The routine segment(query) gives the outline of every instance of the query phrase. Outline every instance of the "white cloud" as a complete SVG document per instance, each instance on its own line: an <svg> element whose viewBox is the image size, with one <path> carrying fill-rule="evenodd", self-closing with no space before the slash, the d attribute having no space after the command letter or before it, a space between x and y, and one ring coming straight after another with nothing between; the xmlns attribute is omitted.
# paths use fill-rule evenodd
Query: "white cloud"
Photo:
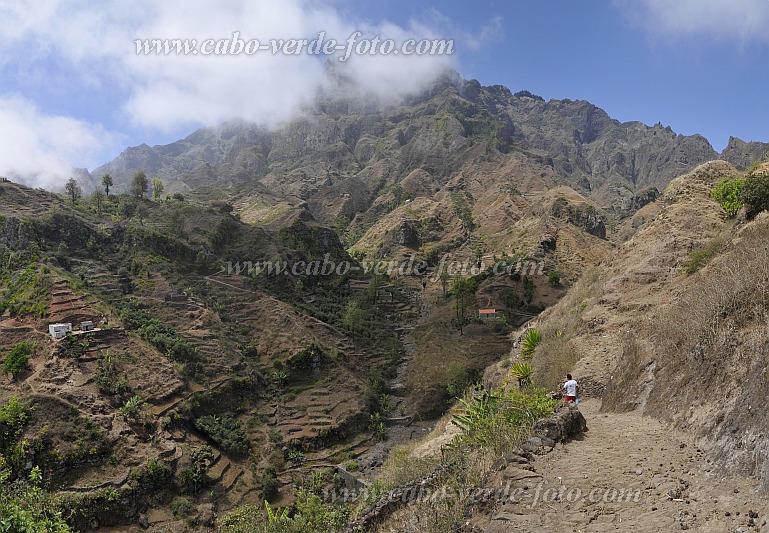
<svg viewBox="0 0 769 533"><path fill-rule="evenodd" d="M663 35L673 38L682 36L691 37L714 37L719 39L736 41L741 44L751 41L769 42L769 33L766 28L769 24L769 1L764 0L614 0L616 4L627 10L636 22L645 26L656 35Z"/></svg>
<svg viewBox="0 0 769 533"><path fill-rule="evenodd" d="M4 125L0 131L0 175L6 175L33 187L62 188L65 180L71 176L73 168L72 162L94 163L93 156L112 138L99 127L67 117L46 115L42 113L29 101L17 96L0 97L0 124Z"/></svg>
<svg viewBox="0 0 769 533"><path fill-rule="evenodd" d="M185 128L214 125L230 119L243 119L271 126L285 122L331 83L322 56L300 55L276 55L264 50L252 55L220 56L137 55L135 39L229 39L236 30L243 40L257 39L264 45L271 39L314 39L320 31L342 43L358 29L367 37L377 36L400 44L407 39L453 38L437 31L435 21L411 21L407 28L386 22L374 23L352 20L334 8L334 1L286 0L244 0L165 2L146 0L93 2L89 0L39 0L33 3L0 0L0 76L4 70L46 82L38 73L51 71L51 64L90 91L110 91L121 96L122 107L111 112L120 114L135 127L170 132ZM367 55L340 62L332 59L336 72L381 97L399 97L420 90L448 66L456 66L456 56L385 56ZM76 145L88 151L95 141L83 124L73 120L68 148L56 147L38 174L49 175L52 161L62 162L69 156L80 165L87 159L70 148ZM25 128L27 142L39 143L19 152L44 154L52 144L51 136ZM454 45L475 49L499 32L499 21L492 20L477 39L462 39ZM26 109L41 124L46 120L59 125L64 117L44 117L39 111ZM454 31L457 27L443 24L440 31ZM13 158L14 168L23 168L18 158ZM10 168L4 159L0 159L0 168Z"/></svg>

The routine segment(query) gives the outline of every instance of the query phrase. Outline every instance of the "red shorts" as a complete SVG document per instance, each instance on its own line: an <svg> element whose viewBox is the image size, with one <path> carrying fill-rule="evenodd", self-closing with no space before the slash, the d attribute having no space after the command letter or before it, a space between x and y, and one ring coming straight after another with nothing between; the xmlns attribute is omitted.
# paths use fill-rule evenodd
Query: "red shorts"
<svg viewBox="0 0 769 533"><path fill-rule="evenodd" d="M564 398L564 402L576 402L576 396L568 396L567 394Z"/></svg>

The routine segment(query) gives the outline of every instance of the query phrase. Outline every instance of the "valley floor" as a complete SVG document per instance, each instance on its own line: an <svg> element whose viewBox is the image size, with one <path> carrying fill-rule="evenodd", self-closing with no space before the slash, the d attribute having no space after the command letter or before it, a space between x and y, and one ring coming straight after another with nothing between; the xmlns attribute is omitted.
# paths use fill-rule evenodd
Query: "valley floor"
<svg viewBox="0 0 769 533"><path fill-rule="evenodd" d="M477 529L490 533L515 531L536 532L567 531L581 532L636 531L651 532L688 530L712 532L734 532L769 531L768 516L769 500L756 484L744 479L723 479L687 435L672 432L662 424L637 412L623 413L600 413L600 400L589 399L579 404L590 430L580 440L557 446L552 452L532 462L537 474L510 486L522 486L518 503L509 501L497 505L492 514L472 523Z"/></svg>

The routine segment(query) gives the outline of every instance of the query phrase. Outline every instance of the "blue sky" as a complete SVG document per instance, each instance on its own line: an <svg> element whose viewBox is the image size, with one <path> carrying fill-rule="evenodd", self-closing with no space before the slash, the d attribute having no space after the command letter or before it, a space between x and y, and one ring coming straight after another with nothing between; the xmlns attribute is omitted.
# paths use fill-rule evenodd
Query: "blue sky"
<svg viewBox="0 0 769 533"><path fill-rule="evenodd" d="M345 73L366 89L394 98L420 89L447 65L485 85L501 84L515 90L526 89L547 98L585 99L604 109L614 118L670 125L677 133L705 135L717 151L723 149L731 134L746 140L769 141L767 94L769 87L769 6L768 0L575 0L443 2L324 0L285 0L281 2L245 0L162 2L151 0L87 2L80 0L40 0L31 7L15 0L0 0L0 170L34 185L55 186L76 167L93 168L113 158L128 145L169 143L203 126L214 126L227 119L242 118L277 126L287 121L329 81L319 57L274 55L267 52L245 57L137 56L135 38L225 38L239 30L245 39L307 38L322 30L342 41L356 30L401 42L409 37L454 39L456 53L449 57L355 57L343 65Z"/></svg>

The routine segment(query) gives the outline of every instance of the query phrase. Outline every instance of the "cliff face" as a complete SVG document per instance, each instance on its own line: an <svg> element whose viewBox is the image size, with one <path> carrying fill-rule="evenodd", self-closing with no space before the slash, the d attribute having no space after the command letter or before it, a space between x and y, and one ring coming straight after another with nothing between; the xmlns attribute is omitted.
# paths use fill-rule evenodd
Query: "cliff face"
<svg viewBox="0 0 769 533"><path fill-rule="evenodd" d="M94 176L109 172L124 186L135 171L142 170L182 189L211 185L233 191L251 191L260 184L272 191L307 200L340 182L356 176L363 180L374 200L377 180L396 183L416 169L423 169L441 183L454 174L461 173L480 148L496 168L504 168L511 158L523 158L531 171L544 164L563 183L607 206L621 208L622 202L644 188L655 187L662 190L672 178L718 156L704 137L676 135L670 128L650 127L637 122L619 123L599 108L585 101L553 100L547 102L525 91L514 94L502 86L482 87L476 80L464 81L455 73L449 73L423 94L397 105L385 105L371 98L347 94L343 87L334 95L323 95L302 117L274 132L250 124L236 123L196 131L186 138L168 145L131 147L110 163L93 171ZM730 160L737 158L737 148L728 151ZM759 148L748 146L750 154Z"/></svg>
<svg viewBox="0 0 769 533"><path fill-rule="evenodd" d="M769 143L759 142L745 142L738 138L730 137L728 144L721 155L722 158L741 170L746 169L758 161L766 160L769 155Z"/></svg>

